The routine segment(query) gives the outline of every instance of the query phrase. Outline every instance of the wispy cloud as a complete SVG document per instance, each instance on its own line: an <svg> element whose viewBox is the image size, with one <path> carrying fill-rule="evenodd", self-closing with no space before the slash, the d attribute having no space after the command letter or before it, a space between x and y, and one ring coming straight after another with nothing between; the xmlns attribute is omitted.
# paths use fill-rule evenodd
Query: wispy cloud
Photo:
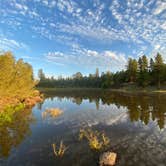
<svg viewBox="0 0 166 166"><path fill-rule="evenodd" d="M22 49L26 49L29 47L27 45L21 42L16 41L16 40L5 38L0 36L0 50L8 51L11 50L9 51L13 50Z"/></svg>
<svg viewBox="0 0 166 166"><path fill-rule="evenodd" d="M156 15L159 15L160 14L166 10L166 2L161 0L159 0L158 2L157 0L156 7L154 10L154 14Z"/></svg>
<svg viewBox="0 0 166 166"><path fill-rule="evenodd" d="M0 11L1 18L0 19L0 28L5 27L2 31L6 31L14 36L18 30L25 30L31 34L35 35L39 39L48 39L51 44L55 42L59 44L63 47L67 46L69 50L47 54L47 60L53 60L62 65L63 63L61 56L65 59L67 59L65 63L80 64L88 64L89 66L93 64L102 66L111 65L115 68L122 68L122 65L126 57L118 52L126 51L125 53L127 56L127 49L122 49L121 45L123 44L123 48L128 47L129 52L136 56L148 52L154 52L154 50L164 52L166 49L166 2L162 0L152 0L148 1L142 0L115 0L111 1L103 0L81 1L73 0L28 0L30 1L22 0L9 0L7 1L0 1L1 10ZM19 42L13 42L8 35L1 42L1 47L14 47L19 48L21 47ZM96 45L101 48L93 48L88 43ZM80 45L79 48L72 48L75 44ZM116 42L116 47L112 47ZM10 45L6 40L9 40ZM57 50L56 48L51 50Z"/></svg>
<svg viewBox="0 0 166 166"><path fill-rule="evenodd" d="M91 50L83 48L81 48L77 46L78 47L74 47L72 51L69 53L64 53L56 51L54 52L49 52L45 54L45 57L49 62L57 64L65 65L69 65L70 66L72 64L78 66L82 68L88 68L93 66L94 68L99 67L104 68L102 67L106 67L108 69L112 68L116 70L123 69L125 68L126 62L127 62L126 57L124 54L115 52L109 50L101 52L99 52L95 50Z"/></svg>

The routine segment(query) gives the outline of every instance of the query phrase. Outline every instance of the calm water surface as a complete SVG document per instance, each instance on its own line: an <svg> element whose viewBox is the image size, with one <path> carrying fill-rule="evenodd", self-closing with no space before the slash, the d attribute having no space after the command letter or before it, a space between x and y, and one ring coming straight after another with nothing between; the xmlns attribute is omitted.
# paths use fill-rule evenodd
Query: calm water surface
<svg viewBox="0 0 166 166"><path fill-rule="evenodd" d="M89 148L86 141L78 141L78 137L79 129L85 127L89 127L95 130L105 132L110 139L111 143L107 150L116 152L118 155L117 166L166 166L166 127L165 123L166 115L166 95L162 95L130 94L88 90L80 91L69 91L45 92L45 96L46 98L43 103L38 104L31 110L25 110L18 113L15 116L12 123L0 127L0 166L82 166L97 166L98 162L99 154L92 151ZM69 148L62 159L56 159L53 154L52 143L59 143L61 139ZM49 108L60 108L64 113L60 116L56 118L46 117L42 117L42 112Z"/></svg>

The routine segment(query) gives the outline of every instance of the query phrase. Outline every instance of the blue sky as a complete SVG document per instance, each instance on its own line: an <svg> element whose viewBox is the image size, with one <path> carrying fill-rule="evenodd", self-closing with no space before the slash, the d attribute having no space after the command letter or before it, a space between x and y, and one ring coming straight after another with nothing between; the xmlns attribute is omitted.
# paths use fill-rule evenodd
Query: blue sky
<svg viewBox="0 0 166 166"><path fill-rule="evenodd" d="M49 76L53 75L56 76L61 75L68 76L78 71L82 72L83 74L94 73L97 66L99 68L100 72L109 70L114 72L125 68L128 57L132 57L137 58L145 53L149 58L155 56L156 52L160 51L163 55L165 61L166 59L166 0L80 0L0 0L0 50L8 50L12 51L17 59L22 58L33 66L36 75L38 69L43 68L44 72Z"/></svg>

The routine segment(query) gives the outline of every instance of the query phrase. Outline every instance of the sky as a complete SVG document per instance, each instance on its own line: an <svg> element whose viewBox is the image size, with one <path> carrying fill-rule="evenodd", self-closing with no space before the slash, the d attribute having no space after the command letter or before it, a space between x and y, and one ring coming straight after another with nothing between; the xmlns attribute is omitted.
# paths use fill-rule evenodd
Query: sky
<svg viewBox="0 0 166 166"><path fill-rule="evenodd" d="M0 50L5 51L12 51L16 59L22 58L33 66L34 71L36 76L38 71L41 67L48 77L49 76L54 75L55 77L59 75L65 76L69 76L78 71L85 75L96 72L95 71L98 67L100 72L109 70L114 72L125 69L128 57L137 58L145 54L150 58L155 56L158 51L163 55L164 60L166 60L166 0L0 0Z"/></svg>

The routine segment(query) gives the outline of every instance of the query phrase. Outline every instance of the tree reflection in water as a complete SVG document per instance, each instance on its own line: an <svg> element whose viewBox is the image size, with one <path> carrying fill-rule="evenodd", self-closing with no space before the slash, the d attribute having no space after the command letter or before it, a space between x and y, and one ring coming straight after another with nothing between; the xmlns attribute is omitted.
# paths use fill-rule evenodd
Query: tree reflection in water
<svg viewBox="0 0 166 166"><path fill-rule="evenodd" d="M14 117L13 117L11 122L6 123L0 126L0 157L7 157L9 156L12 149L13 148L17 147L27 136L31 134L30 125L32 123L36 120L34 118L32 115L32 111L28 109L23 109L25 110L17 111L14 115Z"/></svg>
<svg viewBox="0 0 166 166"><path fill-rule="evenodd" d="M121 107L119 106L126 107L128 110L129 117L132 122L136 121L140 121L146 125L148 124L150 120L155 121L156 121L160 129L164 128L166 112L165 103L166 99L166 95L162 94L156 94L136 93L131 93L115 92L100 90L59 90L55 93L54 91L48 92L46 93L46 97L51 97L52 98L56 96L60 99L65 98L72 99L73 102L79 105L81 104L83 100L88 99L90 103L95 103L96 105L96 109L100 111L100 102L107 105L114 104L119 108Z"/></svg>

